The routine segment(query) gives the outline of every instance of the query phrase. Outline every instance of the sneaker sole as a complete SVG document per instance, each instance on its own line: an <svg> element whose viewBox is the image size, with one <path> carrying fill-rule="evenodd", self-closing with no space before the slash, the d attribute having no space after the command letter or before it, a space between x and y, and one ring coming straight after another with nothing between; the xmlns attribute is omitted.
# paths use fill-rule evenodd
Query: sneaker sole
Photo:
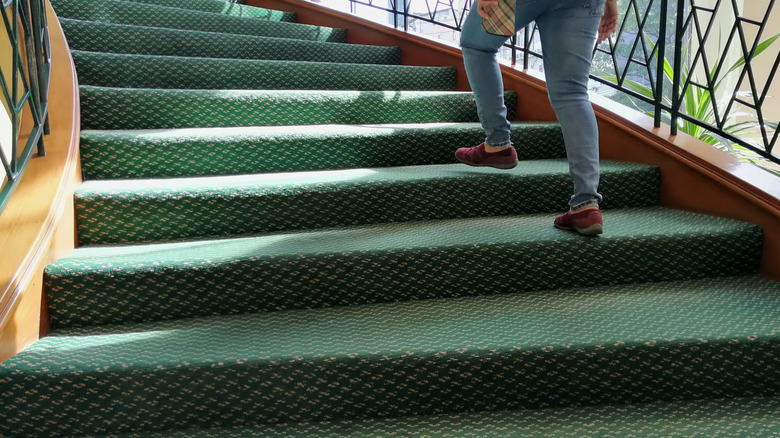
<svg viewBox="0 0 780 438"><path fill-rule="evenodd" d="M603 233L603 224L594 224L587 227L582 228L576 227L565 227L555 224L556 228L567 231L577 231L579 234L587 236L595 236Z"/></svg>
<svg viewBox="0 0 780 438"><path fill-rule="evenodd" d="M511 164L477 164L473 163L462 160L456 157L461 163L474 167L490 167L498 169L506 170L514 168L518 165L518 160Z"/></svg>

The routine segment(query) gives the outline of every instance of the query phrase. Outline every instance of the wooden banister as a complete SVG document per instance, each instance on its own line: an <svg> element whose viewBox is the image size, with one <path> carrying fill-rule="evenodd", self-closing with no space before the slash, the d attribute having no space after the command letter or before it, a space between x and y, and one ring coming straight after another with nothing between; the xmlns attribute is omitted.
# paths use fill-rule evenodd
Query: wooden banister
<svg viewBox="0 0 780 438"><path fill-rule="evenodd" d="M79 109L77 78L66 40L50 4L46 2L46 10L51 45L52 67L49 106L51 134L45 137L47 155L43 157L33 156L0 219L0 361L5 360L37 339L41 332L47 332L47 317L41 316L42 302L42 271L47 264L72 250L75 244L75 232L73 206L73 190L79 179L78 153Z"/></svg>

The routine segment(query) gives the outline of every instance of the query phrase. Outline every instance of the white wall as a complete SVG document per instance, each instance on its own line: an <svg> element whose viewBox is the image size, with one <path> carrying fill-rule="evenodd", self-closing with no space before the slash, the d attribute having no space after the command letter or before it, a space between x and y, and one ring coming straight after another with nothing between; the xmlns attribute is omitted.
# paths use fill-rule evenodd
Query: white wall
<svg viewBox="0 0 780 438"><path fill-rule="evenodd" d="M780 39L753 61L753 68L756 72L756 85L762 88L767 84L769 73L780 55ZM768 97L762 108L765 113L765 117L774 121L780 121L780 74L774 78L770 85L768 95L773 97ZM744 6L744 17L759 21L764 18L769 0L748 0ZM780 32L780 6L776 5L769 15L767 27L761 37L762 41ZM754 42L757 28L755 26L745 25L745 32L748 43ZM740 90L751 90L746 77L740 85Z"/></svg>

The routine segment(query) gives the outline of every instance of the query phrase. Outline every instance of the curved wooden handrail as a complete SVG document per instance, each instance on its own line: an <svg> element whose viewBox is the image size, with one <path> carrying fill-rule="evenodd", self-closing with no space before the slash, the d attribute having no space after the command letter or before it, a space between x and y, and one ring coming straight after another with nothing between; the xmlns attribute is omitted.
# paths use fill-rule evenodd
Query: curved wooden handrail
<svg viewBox="0 0 780 438"><path fill-rule="evenodd" d="M51 134L45 137L47 156L33 157L0 218L0 307L0 363L36 340L41 331L46 331L46 318L41 318L42 282L42 271L47 264L72 250L75 243L75 232L73 208L73 189L79 181L78 144L80 122L77 77L66 40L51 5L47 1L46 8L51 46L52 65L49 108Z"/></svg>
<svg viewBox="0 0 780 438"><path fill-rule="evenodd" d="M780 179L685 134L670 136L669 127L655 128L651 118L605 98L593 95L594 106L599 123L602 159L660 165L662 174L660 201L663 206L741 220L761 225L764 230L764 248L761 269L763 275L780 281L780 211ZM298 22L332 27L347 28L349 43L400 46L402 53L402 62L409 65L454 66L458 69L458 90L468 90L460 49L422 37L403 32L344 13L325 8L305 0L246 0L250 5L295 12ZM555 121L555 115L549 103L544 78L538 73L518 70L508 65L501 65L505 88L518 91L518 119L532 121Z"/></svg>

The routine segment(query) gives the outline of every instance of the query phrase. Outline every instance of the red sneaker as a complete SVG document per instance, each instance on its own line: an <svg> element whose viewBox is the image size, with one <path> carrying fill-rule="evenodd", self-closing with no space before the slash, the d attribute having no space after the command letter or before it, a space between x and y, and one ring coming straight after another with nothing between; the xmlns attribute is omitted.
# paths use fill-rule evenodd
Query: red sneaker
<svg viewBox="0 0 780 438"><path fill-rule="evenodd" d="M461 162L471 166L486 167L491 167L501 169L510 169L516 167L518 162L517 153L512 145L500 151L492 153L485 151L485 143L472 147L460 148L456 150L455 157Z"/></svg>
<svg viewBox="0 0 780 438"><path fill-rule="evenodd" d="M560 229L569 231L574 230L583 235L590 236L594 236L603 233L603 225L602 216L599 208L595 205L591 205L575 211L569 211L557 217L554 222L555 227Z"/></svg>

